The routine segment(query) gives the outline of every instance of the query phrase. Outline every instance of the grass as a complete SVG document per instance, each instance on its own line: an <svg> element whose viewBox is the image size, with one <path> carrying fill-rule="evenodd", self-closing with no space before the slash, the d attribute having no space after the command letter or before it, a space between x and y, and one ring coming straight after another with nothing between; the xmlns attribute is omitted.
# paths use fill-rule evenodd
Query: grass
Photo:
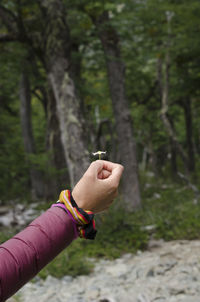
<svg viewBox="0 0 200 302"><path fill-rule="evenodd" d="M74 276L82 274L87 274L91 272L93 268L93 263L88 259L93 258L103 258L113 259L119 257L125 253L134 253L138 250L142 250L146 249L150 236L157 239L162 238L165 240L188 239L200 239L200 203L193 204L194 196L193 192L182 184L173 184L165 180L165 187L162 180L145 177L142 180L142 208L133 213L128 213L123 209L122 202L118 201L108 212L97 216L96 221L98 231L97 236L95 241L91 241L79 239L75 241L39 273L40 278L46 278L49 274L55 277L60 278L65 275L69 275ZM154 225L154 230L153 234L148 231L143 226ZM8 234L0 233L0 240L2 241L8 237ZM149 182L149 186L145 185Z"/></svg>
<svg viewBox="0 0 200 302"><path fill-rule="evenodd" d="M0 244L6 241L13 236L14 236L15 232L16 231L12 228L8 228L0 230Z"/></svg>

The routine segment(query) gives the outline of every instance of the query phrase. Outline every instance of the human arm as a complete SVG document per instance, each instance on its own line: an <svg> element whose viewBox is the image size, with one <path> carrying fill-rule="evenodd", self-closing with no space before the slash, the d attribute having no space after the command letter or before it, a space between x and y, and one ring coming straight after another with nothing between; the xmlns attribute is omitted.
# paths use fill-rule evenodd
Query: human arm
<svg viewBox="0 0 200 302"><path fill-rule="evenodd" d="M55 257L76 238L75 225L67 213L61 208L55 207L48 210L43 214L32 222L27 228L0 246L0 301L2 302L12 295L27 282L32 278L48 263ZM97 161L92 163L72 192L74 198L79 207L88 210L98 213L106 209L111 203L116 195L119 182L123 169L120 165L102 161Z"/></svg>
<svg viewBox="0 0 200 302"><path fill-rule="evenodd" d="M32 222L28 227L0 246L0 301L4 301L11 296L27 282L31 279L46 265L54 258L76 238L73 226L73 222L65 212L65 211L57 207L48 210Z"/></svg>

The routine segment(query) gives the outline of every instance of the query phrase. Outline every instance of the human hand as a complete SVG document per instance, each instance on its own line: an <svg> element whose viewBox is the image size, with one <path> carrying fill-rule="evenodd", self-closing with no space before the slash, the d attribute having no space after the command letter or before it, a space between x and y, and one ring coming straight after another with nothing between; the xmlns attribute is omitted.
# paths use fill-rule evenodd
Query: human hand
<svg viewBox="0 0 200 302"><path fill-rule="evenodd" d="M72 195L78 206L84 210L89 210L96 214L101 212L107 209L111 204L116 196L117 196L120 179L124 169L122 165L110 162L108 161L98 160L91 163L91 164L83 176L73 189Z"/></svg>

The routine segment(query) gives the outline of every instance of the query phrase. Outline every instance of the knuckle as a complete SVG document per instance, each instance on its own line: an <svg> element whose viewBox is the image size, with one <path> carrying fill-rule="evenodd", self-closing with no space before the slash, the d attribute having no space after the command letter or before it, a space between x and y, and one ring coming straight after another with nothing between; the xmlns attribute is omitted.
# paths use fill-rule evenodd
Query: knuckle
<svg viewBox="0 0 200 302"><path fill-rule="evenodd" d="M86 176L88 180L89 181L91 181L94 177L94 173L93 175L92 171L88 171L87 175Z"/></svg>
<svg viewBox="0 0 200 302"><path fill-rule="evenodd" d="M123 172L124 168L124 166L120 164L118 166L121 171Z"/></svg>
<svg viewBox="0 0 200 302"><path fill-rule="evenodd" d="M124 166L122 165L120 165L120 166L123 172L124 169Z"/></svg>
<svg viewBox="0 0 200 302"><path fill-rule="evenodd" d="M96 165L96 161L94 161L90 164L90 168L95 166Z"/></svg>

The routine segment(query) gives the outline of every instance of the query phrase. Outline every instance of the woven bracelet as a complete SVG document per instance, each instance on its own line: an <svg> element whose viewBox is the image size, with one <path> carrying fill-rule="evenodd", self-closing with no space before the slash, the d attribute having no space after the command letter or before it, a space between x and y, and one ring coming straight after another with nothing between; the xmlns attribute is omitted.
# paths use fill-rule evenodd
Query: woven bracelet
<svg viewBox="0 0 200 302"><path fill-rule="evenodd" d="M59 197L58 203L64 204L67 210L72 215L70 215L73 220L77 224L79 235L82 238L94 240L97 232L95 228L94 212L84 210L80 208L79 208L72 196L71 192L69 190L65 190L63 191L62 191Z"/></svg>

